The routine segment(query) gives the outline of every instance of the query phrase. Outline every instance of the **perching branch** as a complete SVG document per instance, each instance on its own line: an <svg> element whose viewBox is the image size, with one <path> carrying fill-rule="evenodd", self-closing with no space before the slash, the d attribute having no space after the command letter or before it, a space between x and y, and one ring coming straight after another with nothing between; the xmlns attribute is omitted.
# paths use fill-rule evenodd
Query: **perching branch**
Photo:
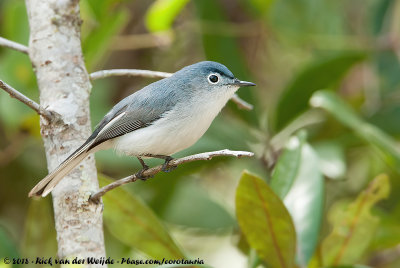
<svg viewBox="0 0 400 268"><path fill-rule="evenodd" d="M210 160L214 157L221 156L231 156L239 158L244 157L252 157L255 153L244 151L233 151L226 149L224 150L201 153L180 158L171 160L167 167L175 167L181 164L195 161L206 160ZM140 179L136 174L118 180L103 187L98 191L90 196L89 200L95 203L98 203L101 197L107 192L115 188L126 184L132 182L134 182ZM142 176L147 177L151 177L158 173L162 171L163 165L161 165L145 170L142 174Z"/></svg>
<svg viewBox="0 0 400 268"><path fill-rule="evenodd" d="M4 82L0 79L0 88L1 88L7 92L12 98L15 98L22 102L35 111L40 115L41 115L50 121L53 117L52 113L42 108L39 104L32 100L27 97Z"/></svg>
<svg viewBox="0 0 400 268"><path fill-rule="evenodd" d="M21 52L25 54L28 54L28 47L10 40L0 37L0 46L6 47Z"/></svg>
<svg viewBox="0 0 400 268"><path fill-rule="evenodd" d="M91 80L93 80L110 77L113 76L124 76L133 77L135 76L153 78L164 78L172 76L172 73L163 72L146 70L132 69L112 69L110 70L105 70L99 71L92 73L89 75ZM254 106L241 99L237 94L233 94L235 95L230 99L237 104L239 108L247 110L252 110Z"/></svg>

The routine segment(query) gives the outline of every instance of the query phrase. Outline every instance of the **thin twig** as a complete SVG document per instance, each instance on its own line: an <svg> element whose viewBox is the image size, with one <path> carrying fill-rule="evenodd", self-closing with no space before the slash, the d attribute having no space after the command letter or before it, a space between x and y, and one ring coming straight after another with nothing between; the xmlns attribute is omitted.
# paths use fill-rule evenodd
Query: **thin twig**
<svg viewBox="0 0 400 268"><path fill-rule="evenodd" d="M0 88L1 88L7 92L12 98L15 98L22 102L35 111L40 115L44 117L49 121L53 119L53 114L50 112L42 108L39 104L32 100L27 97L4 82L0 79Z"/></svg>
<svg viewBox="0 0 400 268"><path fill-rule="evenodd" d="M21 52L25 54L28 54L28 47L10 40L0 37L0 46L2 46L13 49L17 51Z"/></svg>
<svg viewBox="0 0 400 268"><path fill-rule="evenodd" d="M115 76L124 76L133 77L135 76L153 78L166 78L172 76L172 73L163 72L146 70L132 69L112 69L110 70L103 70L92 73L89 75L91 80L93 80ZM247 110L252 110L253 106L242 99L236 94L230 99L237 104L239 108Z"/></svg>
<svg viewBox="0 0 400 268"><path fill-rule="evenodd" d="M113 76L124 76L133 77L135 76L153 78L164 78L172 76L172 74L170 73L154 71L147 70L131 69L112 69L110 70L104 70L95 72L90 74L90 79L92 80L110 77Z"/></svg>
<svg viewBox="0 0 400 268"><path fill-rule="evenodd" d="M248 110L252 110L253 109L253 105L249 103L248 103L242 99L236 94L234 94L231 99L234 103L235 102L240 109Z"/></svg>
<svg viewBox="0 0 400 268"><path fill-rule="evenodd" d="M255 153L244 151L233 151L227 149L223 150L210 152L201 153L184 157L178 159L174 159L170 161L167 167L175 167L181 164L195 161L206 160L210 160L214 157L221 156L231 156L239 158L242 157L252 157ZM132 182L134 182L141 179L135 174L118 180L105 186L100 189L96 193L92 194L89 200L96 203L99 202L100 198L107 192L115 188L126 184ZM142 174L143 177L151 177L158 173L162 171L164 165L161 165L145 170Z"/></svg>

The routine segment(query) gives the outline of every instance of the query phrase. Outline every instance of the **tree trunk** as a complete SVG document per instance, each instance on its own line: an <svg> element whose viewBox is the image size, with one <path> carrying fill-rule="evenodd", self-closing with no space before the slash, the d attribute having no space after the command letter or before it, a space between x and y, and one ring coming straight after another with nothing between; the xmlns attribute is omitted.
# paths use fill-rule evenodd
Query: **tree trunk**
<svg viewBox="0 0 400 268"><path fill-rule="evenodd" d="M82 144L91 133L91 129L89 109L89 98L91 87L88 74L85 67L82 53L80 35L80 27L79 0L26 0L30 29L29 54L37 79L40 92L40 104L44 108L57 113L61 116L62 122L49 122L41 118L41 133L44 143L49 171L55 169L65 158ZM89 195L98 189L98 184L94 158L92 154L59 183L52 193L58 245L58 257L94 257L99 258L105 256L104 239L102 221L102 204L97 205L88 202Z"/></svg>

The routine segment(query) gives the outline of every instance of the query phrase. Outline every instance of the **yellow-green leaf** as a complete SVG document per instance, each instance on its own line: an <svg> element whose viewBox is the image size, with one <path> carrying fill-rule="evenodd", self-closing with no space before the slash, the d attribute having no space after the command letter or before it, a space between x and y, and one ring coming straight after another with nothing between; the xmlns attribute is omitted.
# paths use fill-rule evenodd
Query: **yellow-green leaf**
<svg viewBox="0 0 400 268"><path fill-rule="evenodd" d="M377 202L388 197L390 189L389 180L386 175L379 175L370 183L366 190L360 193L356 200L346 207L337 204L332 208L329 214L329 221L333 227L332 231L323 241L321 250L323 259L324 266L333 266L349 264L357 262L367 248L371 240L379 222L379 218L372 215L370 211L372 206Z"/></svg>
<svg viewBox="0 0 400 268"><path fill-rule="evenodd" d="M156 0L151 6L148 11L146 15L146 25L149 30L153 32L160 31L164 31L170 29L173 22L175 18L188 2L190 0Z"/></svg>
<svg viewBox="0 0 400 268"><path fill-rule="evenodd" d="M293 223L289 213L280 199L265 182L260 178L251 174L244 172L240 180L236 195L236 211L239 224L250 246L255 249L260 258L271 268L289 268L294 266L296 242L296 236Z"/></svg>

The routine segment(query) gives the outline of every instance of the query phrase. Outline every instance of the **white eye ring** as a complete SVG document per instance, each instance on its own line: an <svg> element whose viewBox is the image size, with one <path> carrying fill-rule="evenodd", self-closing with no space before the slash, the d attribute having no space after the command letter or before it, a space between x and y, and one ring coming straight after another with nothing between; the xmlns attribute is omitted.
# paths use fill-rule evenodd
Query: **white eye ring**
<svg viewBox="0 0 400 268"><path fill-rule="evenodd" d="M219 82L220 78L218 74L213 73L209 75L208 78L209 83L213 84L217 84Z"/></svg>

